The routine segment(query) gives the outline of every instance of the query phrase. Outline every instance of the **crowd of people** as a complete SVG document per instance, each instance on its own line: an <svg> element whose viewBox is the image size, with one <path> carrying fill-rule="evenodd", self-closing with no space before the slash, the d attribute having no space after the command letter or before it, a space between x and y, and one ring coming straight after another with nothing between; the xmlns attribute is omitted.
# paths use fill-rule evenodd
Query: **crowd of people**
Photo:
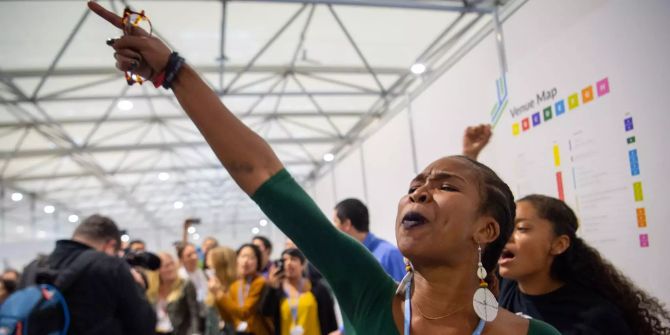
<svg viewBox="0 0 670 335"><path fill-rule="evenodd" d="M147 245L138 239L122 247L118 226L110 219L96 214L82 221L70 240L58 241L52 253L29 264L20 276L14 269L3 272L0 299L10 305L13 291L52 279L61 284L60 274L74 268L74 283L62 291L71 309L70 334L250 334L259 335L408 334L670 334L670 315L663 304L638 287L576 234L580 223L573 210L561 200L544 195L528 195L516 201L507 184L491 169L476 159L491 137L490 126L469 127L464 134L462 155L437 159L410 181L407 193L400 196L395 227L397 247L371 233L368 208L359 199L346 199L334 205L330 221L288 173L266 142L237 119L190 65L157 38L124 23L120 17L91 2L89 8L125 33L111 44L118 69L135 73L171 90L231 176L289 239L278 260L272 260L273 243L261 235L235 249L220 245L215 238L209 237L199 246L189 243L186 232L174 251L159 252L154 260L145 256ZM45 277L43 269L53 270L60 275ZM133 254L133 263L118 254ZM344 325L337 325L339 312ZM186 220L184 231L193 222Z"/></svg>

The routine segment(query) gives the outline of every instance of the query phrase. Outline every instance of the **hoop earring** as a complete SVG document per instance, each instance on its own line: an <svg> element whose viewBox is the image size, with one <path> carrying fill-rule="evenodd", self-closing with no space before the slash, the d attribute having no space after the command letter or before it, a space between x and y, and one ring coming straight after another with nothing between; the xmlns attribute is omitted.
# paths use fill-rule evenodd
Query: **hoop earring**
<svg viewBox="0 0 670 335"><path fill-rule="evenodd" d="M480 245L478 243L478 262L477 275L480 280L479 288L475 292L473 299L473 304L474 310L480 319L489 322L495 320L498 312L498 302L492 292L488 289L488 285L485 280L487 276L487 272L482 263L482 250Z"/></svg>

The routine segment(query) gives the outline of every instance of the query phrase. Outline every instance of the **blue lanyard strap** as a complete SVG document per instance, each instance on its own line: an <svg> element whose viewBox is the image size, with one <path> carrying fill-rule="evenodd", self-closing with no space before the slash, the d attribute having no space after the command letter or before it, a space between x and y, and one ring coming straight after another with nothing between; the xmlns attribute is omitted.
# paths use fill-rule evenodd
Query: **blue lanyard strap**
<svg viewBox="0 0 670 335"><path fill-rule="evenodd" d="M294 305L291 301L293 300L288 290L284 289L284 292L287 298L291 313L293 322L293 326L298 324L298 311L299 301L300 297L304 290L304 278L300 278L300 283L298 289L298 295L295 299L295 303Z"/></svg>
<svg viewBox="0 0 670 335"><path fill-rule="evenodd" d="M405 292L404 315L404 335L410 335L411 315L411 280L407 285Z"/></svg>
<svg viewBox="0 0 670 335"><path fill-rule="evenodd" d="M477 327L476 328L473 332L473 335L479 335L481 334L483 330L485 325L485 321L482 319L480 319L480 320Z"/></svg>
<svg viewBox="0 0 670 335"><path fill-rule="evenodd" d="M410 335L411 315L411 281L407 283L405 291L404 314L404 335ZM476 328L471 335L481 335L485 325L485 321L481 318Z"/></svg>

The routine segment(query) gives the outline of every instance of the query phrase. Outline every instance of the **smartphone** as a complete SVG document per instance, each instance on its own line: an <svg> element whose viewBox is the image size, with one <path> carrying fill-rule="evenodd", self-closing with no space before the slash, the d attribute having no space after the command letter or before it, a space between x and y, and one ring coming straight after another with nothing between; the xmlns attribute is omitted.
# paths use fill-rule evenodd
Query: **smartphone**
<svg viewBox="0 0 670 335"><path fill-rule="evenodd" d="M284 260L282 259L280 259L274 262L275 266L275 267L279 269L277 273L279 275L284 273L285 269L284 264Z"/></svg>
<svg viewBox="0 0 670 335"><path fill-rule="evenodd" d="M192 225L202 224L201 223L201 219L199 218L188 218L190 219L186 219L186 223Z"/></svg>

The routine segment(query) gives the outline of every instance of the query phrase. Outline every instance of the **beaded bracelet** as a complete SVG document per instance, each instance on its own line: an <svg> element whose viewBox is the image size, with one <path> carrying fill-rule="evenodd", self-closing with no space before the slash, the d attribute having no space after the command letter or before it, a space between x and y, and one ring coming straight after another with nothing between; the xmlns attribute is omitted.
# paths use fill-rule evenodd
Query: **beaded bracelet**
<svg viewBox="0 0 670 335"><path fill-rule="evenodd" d="M178 52L173 52L170 56L167 65L165 69L165 76L162 85L165 89L170 89L175 78L178 72L185 62L184 58L179 56Z"/></svg>
<svg viewBox="0 0 670 335"><path fill-rule="evenodd" d="M152 80L153 82L154 87L157 88L161 87L163 85L165 78L165 70L160 73Z"/></svg>

